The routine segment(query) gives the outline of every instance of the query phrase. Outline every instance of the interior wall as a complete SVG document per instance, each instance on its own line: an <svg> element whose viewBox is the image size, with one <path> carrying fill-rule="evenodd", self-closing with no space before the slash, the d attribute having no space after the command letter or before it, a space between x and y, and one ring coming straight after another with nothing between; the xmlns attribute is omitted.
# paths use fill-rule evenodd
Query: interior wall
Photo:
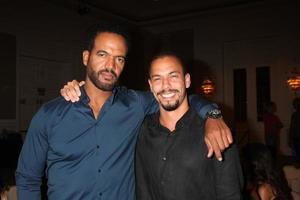
<svg viewBox="0 0 300 200"><path fill-rule="evenodd" d="M283 122L284 126L281 132L282 141L281 150L285 153L289 153L286 141L291 113L293 111L291 106L294 95L289 89L286 84L286 80L288 73L293 67L298 66L298 71L300 71L300 63L299 50L300 42L299 38L300 28L300 14L298 11L300 7L300 3L295 1L282 2L270 5L266 3L256 4L252 6L213 11L166 21L158 21L144 26L146 29L158 34L190 28L194 29L194 59L204 62L206 67L198 66L204 73L208 70L213 74L213 78L216 84L216 91L212 99L222 105L227 122L234 127L234 123L232 115L233 108L233 69L243 67L247 68L247 94L248 120L250 132L250 138L257 141L263 141L263 126L262 122L257 122L256 115L255 67L262 66L271 66L271 100L277 103L278 109L277 114ZM192 73L192 79L197 79L198 75Z"/></svg>
<svg viewBox="0 0 300 200"><path fill-rule="evenodd" d="M81 15L75 9L71 9L52 3L46 0L36 0L16 1L3 0L0 5L0 33L7 33L16 36L16 99L16 115L15 119L4 119L0 120L0 130L5 129L13 131L26 130L33 115L41 105L43 103L59 95L59 89L68 81L74 79L83 79L85 71L81 61L82 41L82 36L87 27L95 23L100 20L107 19L118 21L124 23L128 23L125 19L123 20L118 17L108 15L107 13L102 13L91 9L89 14ZM1 51L6 51L2 47Z"/></svg>

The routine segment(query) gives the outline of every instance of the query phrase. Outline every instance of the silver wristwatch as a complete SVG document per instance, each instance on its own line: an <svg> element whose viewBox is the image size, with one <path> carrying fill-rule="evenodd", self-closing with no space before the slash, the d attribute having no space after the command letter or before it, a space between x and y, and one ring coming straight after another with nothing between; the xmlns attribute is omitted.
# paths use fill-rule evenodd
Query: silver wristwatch
<svg viewBox="0 0 300 200"><path fill-rule="evenodd" d="M222 115L221 110L217 109L213 109L213 110L208 111L206 115L206 120L207 118L216 119L221 119L222 117Z"/></svg>

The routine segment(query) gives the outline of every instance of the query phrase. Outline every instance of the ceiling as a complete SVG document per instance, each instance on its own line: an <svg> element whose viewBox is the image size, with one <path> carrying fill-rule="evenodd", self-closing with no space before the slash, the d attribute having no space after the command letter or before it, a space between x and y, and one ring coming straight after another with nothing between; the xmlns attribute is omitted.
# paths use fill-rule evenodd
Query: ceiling
<svg viewBox="0 0 300 200"><path fill-rule="evenodd" d="M267 1L265 0L57 0L56 3L64 3L64 5L71 4L74 9L74 5L76 5L80 14L88 14L91 8L108 13L112 14L119 17L124 18L129 21L139 23L154 20L167 18L177 16L190 14L224 8L254 4L254 3ZM53 2L54 0L48 0Z"/></svg>

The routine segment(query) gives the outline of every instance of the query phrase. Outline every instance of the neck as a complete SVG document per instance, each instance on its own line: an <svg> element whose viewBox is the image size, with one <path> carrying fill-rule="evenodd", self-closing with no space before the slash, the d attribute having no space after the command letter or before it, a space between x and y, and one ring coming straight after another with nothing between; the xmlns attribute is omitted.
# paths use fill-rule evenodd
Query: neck
<svg viewBox="0 0 300 200"><path fill-rule="evenodd" d="M88 79L86 79L86 83L84 86L86 92L90 100L89 104L94 113L94 117L97 118L100 111L103 105L106 101L112 94L112 91L104 91L98 88Z"/></svg>
<svg viewBox="0 0 300 200"><path fill-rule="evenodd" d="M185 98L181 105L178 108L173 111L167 111L163 108L160 105L160 115L159 119L161 124L162 125L167 128L171 131L174 131L176 128L176 124L181 117L188 111L189 107L188 103L187 98Z"/></svg>

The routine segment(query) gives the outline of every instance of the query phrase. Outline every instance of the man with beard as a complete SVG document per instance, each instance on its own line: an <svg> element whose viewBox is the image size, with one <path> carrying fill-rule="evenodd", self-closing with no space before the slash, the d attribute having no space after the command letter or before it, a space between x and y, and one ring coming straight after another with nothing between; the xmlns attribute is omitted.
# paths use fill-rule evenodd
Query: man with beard
<svg viewBox="0 0 300 200"><path fill-rule="evenodd" d="M107 24L94 26L89 31L87 46L83 52L83 63L86 67L85 86L80 88L81 96L80 100L74 103L70 103L59 97L43 105L32 119L20 156L16 173L18 200L33 200L40 199L40 187L42 175L47 174L48 200L75 200L80 199L131 200L135 199L134 154L136 141L139 129L146 114L152 113L158 109L156 102L151 93L129 90L124 87L119 87L115 85L123 69L128 48L128 37L119 26ZM220 144L227 147L230 140L230 132L222 119L215 120L209 119L207 125L210 129L210 135L214 135L220 141L210 140L211 144ZM196 101L195 104L203 117L209 109L215 108L203 101Z"/></svg>
<svg viewBox="0 0 300 200"><path fill-rule="evenodd" d="M146 117L141 128L137 145L136 154L136 186L137 200L211 200L215 199L230 200L240 200L242 187L242 173L237 150L234 145L224 152L224 162L219 162L214 159L206 159L207 150L204 140L204 125L205 121L198 116L194 109L189 107L186 90L191 85L190 75L184 70L184 65L179 57L171 53L161 53L152 60L149 72L149 77L148 81L152 92L159 104L159 112Z"/></svg>

